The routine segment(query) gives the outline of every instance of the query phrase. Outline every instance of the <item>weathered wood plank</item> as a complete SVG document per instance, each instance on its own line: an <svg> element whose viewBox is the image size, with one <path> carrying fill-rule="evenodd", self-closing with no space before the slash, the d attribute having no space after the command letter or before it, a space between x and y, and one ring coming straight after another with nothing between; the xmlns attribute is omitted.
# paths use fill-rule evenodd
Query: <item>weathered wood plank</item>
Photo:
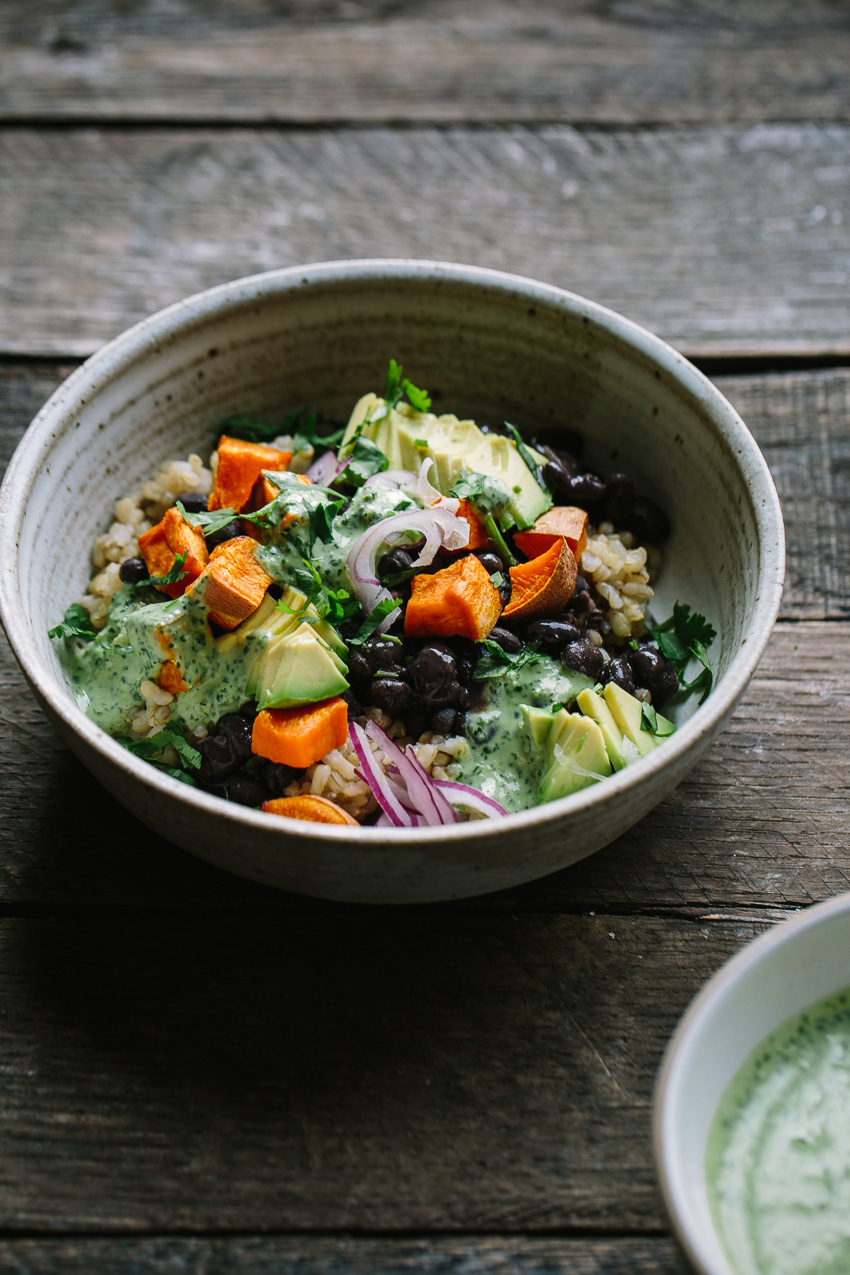
<svg viewBox="0 0 850 1275"><path fill-rule="evenodd" d="M850 756L844 743L850 734L850 624L780 624L744 701L726 732L683 784L629 833L581 864L545 880L461 909L633 911L671 908L701 917L743 906L797 907L850 888L846 819L850 782ZM128 910L163 907L228 909L234 903L261 910L324 910L322 904L262 889L204 866L147 831L105 794L71 756L47 724L2 642L5 657L0 662L0 803L0 901L9 909L78 910L80 906ZM68 833L88 810L97 813L97 834L81 838Z"/></svg>
<svg viewBox="0 0 850 1275"><path fill-rule="evenodd" d="M275 1275L296 1271L301 1275L378 1275L382 1272L417 1275L425 1269L432 1275L540 1275L566 1270L572 1275L686 1275L687 1267L669 1239L476 1238L472 1239L374 1239L309 1237L189 1238L163 1236L149 1239L49 1239L0 1241L0 1267L11 1275L144 1275L212 1275L238 1271L242 1275Z"/></svg>
<svg viewBox="0 0 850 1275"><path fill-rule="evenodd" d="M502 917L337 911L321 917L184 918L0 922L4 995L0 1039L4 1099L0 1113L0 1225L6 1231L314 1230L527 1232L578 1227L599 1232L664 1230L650 1157L649 1108L653 1080L663 1047L687 1001L718 964L763 927L753 921L699 926L683 921L588 917Z"/></svg>
<svg viewBox="0 0 850 1275"><path fill-rule="evenodd" d="M847 120L850 109L850 22L843 7L820 0L799 6L752 0L745 8L681 2L562 5L546 0L516 6L505 0L459 4L446 0L399 6L380 2L276 5L269 2L169 5L160 0L128 7L109 0L87 0L36 7L12 0L0 16L0 47L5 53L0 118L272 121L301 123L411 121L415 122L582 121L619 123L812 119Z"/></svg>
<svg viewBox="0 0 850 1275"><path fill-rule="evenodd" d="M198 289L270 267L360 255L438 257L505 269L557 283L618 309L692 354L850 353L850 127L816 125L665 129L640 132L568 128L271 131L14 129L0 135L0 183L5 211L0 230L0 283L8 300L0 320L0 353L84 355L137 318Z"/></svg>

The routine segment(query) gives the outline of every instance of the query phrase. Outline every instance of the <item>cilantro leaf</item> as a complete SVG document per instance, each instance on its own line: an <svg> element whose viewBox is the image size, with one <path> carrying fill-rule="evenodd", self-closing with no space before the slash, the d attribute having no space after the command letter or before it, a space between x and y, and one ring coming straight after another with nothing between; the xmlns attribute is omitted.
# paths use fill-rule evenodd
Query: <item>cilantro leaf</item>
<svg viewBox="0 0 850 1275"><path fill-rule="evenodd" d="M173 565L166 574L161 576L151 576L132 585L131 587L140 588L163 586L169 586L178 582L184 576L188 575L189 571L183 570L187 555L187 550L176 556Z"/></svg>
<svg viewBox="0 0 850 1275"><path fill-rule="evenodd" d="M199 750L190 744L179 730L169 727L165 727L156 734L138 741L120 741L133 754L159 767L173 777L194 785L194 780L186 771L197 771L201 767L202 756ZM162 755L168 746L173 747L178 755L180 769L162 761Z"/></svg>
<svg viewBox="0 0 850 1275"><path fill-rule="evenodd" d="M506 421L505 425L511 433L521 458L538 484L544 491L548 491L543 480L541 467L529 450L516 427Z"/></svg>
<svg viewBox="0 0 850 1275"><path fill-rule="evenodd" d="M496 641L485 639L475 645L484 648L485 653L478 661L473 671L473 679L482 680L502 676L511 669L518 669L530 662L543 658L543 654L531 645L516 654L508 654Z"/></svg>
<svg viewBox="0 0 850 1275"><path fill-rule="evenodd" d="M328 450L337 447L341 441L345 431L344 426L323 435L318 434L318 418L315 412L310 413L302 412L285 417L283 433L292 433L294 441L294 451L304 450L311 447L315 450Z"/></svg>
<svg viewBox="0 0 850 1275"><path fill-rule="evenodd" d="M385 471L389 468L389 459L378 445L363 436L358 436L349 454L345 466L337 476L335 481L344 482L356 488L360 487L370 478L376 474Z"/></svg>
<svg viewBox="0 0 850 1275"><path fill-rule="evenodd" d="M225 508L212 511L187 511L179 499L175 504L184 520L192 526L200 529L205 537L212 535L221 530L240 516L234 508Z"/></svg>
<svg viewBox="0 0 850 1275"><path fill-rule="evenodd" d="M403 390L408 400L415 410L422 413L426 413L430 410L431 404L431 399L427 392L413 385L409 379L404 378L402 385Z"/></svg>
<svg viewBox="0 0 850 1275"><path fill-rule="evenodd" d="M642 702L641 709L641 720L640 729L653 734L658 738L665 738L675 733L675 727L668 723L663 725L659 722L656 710L648 702Z"/></svg>
<svg viewBox="0 0 850 1275"><path fill-rule="evenodd" d="M703 615L692 611L689 605L676 602L674 606L672 615L664 622L648 630L662 654L674 664L680 679L681 689L685 691L701 691L700 704L705 700L713 685L713 672L706 648L717 636L716 631ZM689 682L684 681L684 670L692 657L697 659L702 666L702 671Z"/></svg>
<svg viewBox="0 0 850 1275"><path fill-rule="evenodd" d="M389 361L385 382L384 392L385 406L380 417L371 419L381 419L390 410L396 407L404 396L416 411L424 413L429 411L431 406L431 399L426 391L416 386L407 378L403 376L403 367L392 357Z"/></svg>
<svg viewBox="0 0 850 1275"><path fill-rule="evenodd" d="M255 418L248 416L237 415L226 419L220 426L219 433L235 438L257 443L269 443L282 432L279 426L260 421Z"/></svg>
<svg viewBox="0 0 850 1275"><path fill-rule="evenodd" d="M388 409L394 408L402 398L402 367L394 358L390 358L385 379L384 398Z"/></svg>
<svg viewBox="0 0 850 1275"><path fill-rule="evenodd" d="M349 645L362 645L376 630L384 618L393 612L399 607L399 603L393 598L383 598L375 607L369 615L365 617L356 634L347 640Z"/></svg>
<svg viewBox="0 0 850 1275"><path fill-rule="evenodd" d="M288 435L293 437L293 450L297 451L312 447L334 448L341 440L345 430L341 429L323 436L318 435L318 415L303 408L285 415L282 423L270 424L249 416L233 416L224 421L220 431L232 437L259 443L271 443L278 437Z"/></svg>
<svg viewBox="0 0 850 1275"><path fill-rule="evenodd" d="M50 639L61 639L69 640L75 638L90 640L96 636L90 617L81 604L75 602L69 605L61 622L47 632Z"/></svg>

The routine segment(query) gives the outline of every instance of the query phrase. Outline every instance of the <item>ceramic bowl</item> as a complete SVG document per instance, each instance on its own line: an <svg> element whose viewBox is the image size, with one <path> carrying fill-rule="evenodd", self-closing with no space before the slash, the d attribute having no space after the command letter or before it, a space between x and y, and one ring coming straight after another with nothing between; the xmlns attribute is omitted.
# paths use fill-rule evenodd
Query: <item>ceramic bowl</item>
<svg viewBox="0 0 850 1275"><path fill-rule="evenodd" d="M723 966L691 1004L670 1042L657 1081L654 1106L654 1144L656 1163L665 1202L678 1238L693 1267L703 1275L734 1275L712 1220L706 1174L706 1154L709 1129L722 1094L742 1063L758 1044L785 1021L817 1001L850 986L850 894L844 894L783 922L751 943Z"/></svg>
<svg viewBox="0 0 850 1275"><path fill-rule="evenodd" d="M766 464L739 416L706 378L666 344L609 310L551 286L484 269L407 260L338 262L272 272L212 289L155 314L112 341L72 374L37 416L10 465L0 498L0 606L11 644L33 690L70 747L120 802L163 836L223 868L273 885L328 898L377 902L443 900L496 890L548 874L586 856L636 823L684 777L726 722L753 674L777 613L783 576L783 529L778 501ZM589 463L602 471L625 470L667 510L673 525L655 600L655 615L666 616L677 599L685 600L712 620L720 636L712 649L718 676L712 695L653 756L586 792L504 819L440 829L347 829L275 819L189 788L131 756L76 709L46 632L85 589L89 545L111 520L112 504L168 458L211 449L216 425L232 413L278 414L306 404L343 419L361 392L381 385L389 356L397 357L415 383L428 387L437 410L528 427L581 430Z"/></svg>

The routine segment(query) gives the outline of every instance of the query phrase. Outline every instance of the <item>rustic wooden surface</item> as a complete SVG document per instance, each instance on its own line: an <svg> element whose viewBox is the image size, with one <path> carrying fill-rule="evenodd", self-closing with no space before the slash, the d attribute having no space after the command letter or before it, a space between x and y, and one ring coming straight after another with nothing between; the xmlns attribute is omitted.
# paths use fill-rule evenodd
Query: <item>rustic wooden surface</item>
<svg viewBox="0 0 850 1275"><path fill-rule="evenodd" d="M725 958L765 927L850 885L847 831L850 712L850 16L837 2L531 4L352 0L118 4L116 0L8 1L0 19L0 469L39 406L79 359L135 319L195 289L267 267L352 255L434 255L522 272L571 288L624 311L699 359L749 423L775 475L787 522L788 572L780 623L733 723L682 786L625 837L569 871L491 898L406 910L352 909L268 891L215 871L147 833L98 789L49 728L0 640L0 1271L135 1272L406 1271L682 1275L661 1207L648 1147L652 1083L665 1043L688 999Z"/></svg>

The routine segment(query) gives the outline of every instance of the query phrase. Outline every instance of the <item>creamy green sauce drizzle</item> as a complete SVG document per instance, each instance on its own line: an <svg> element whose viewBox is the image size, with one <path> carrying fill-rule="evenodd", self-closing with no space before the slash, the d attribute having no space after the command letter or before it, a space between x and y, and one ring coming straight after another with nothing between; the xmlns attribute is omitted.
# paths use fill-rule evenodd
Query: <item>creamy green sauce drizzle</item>
<svg viewBox="0 0 850 1275"><path fill-rule="evenodd" d="M722 1097L710 1133L706 1164L712 1211L731 1265L741 1275L846 1275L850 1270L850 988L810 1006L767 1037L751 1054Z"/></svg>
<svg viewBox="0 0 850 1275"><path fill-rule="evenodd" d="M545 654L482 683L483 704L468 711L466 719L467 751L460 761L461 770L460 781L498 801L510 814L537 805L537 790L545 764L544 747L534 744L527 730L521 705L548 709L557 704L570 705L581 690L592 685L591 679L567 669Z"/></svg>

